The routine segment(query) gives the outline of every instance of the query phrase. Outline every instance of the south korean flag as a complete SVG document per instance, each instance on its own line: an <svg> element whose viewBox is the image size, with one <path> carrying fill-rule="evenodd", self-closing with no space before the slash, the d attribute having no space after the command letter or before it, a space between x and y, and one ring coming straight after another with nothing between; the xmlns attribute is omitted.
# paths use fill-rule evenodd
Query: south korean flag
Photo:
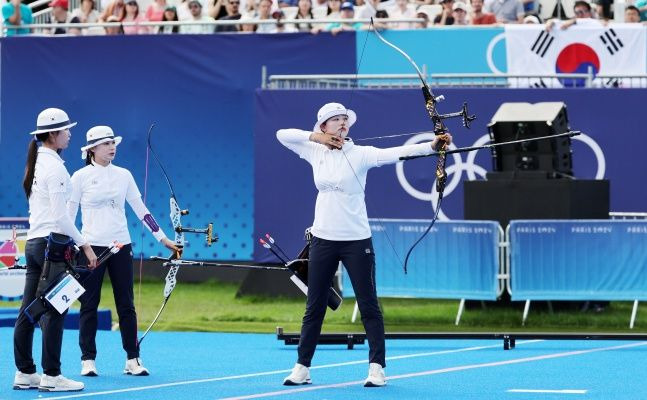
<svg viewBox="0 0 647 400"><path fill-rule="evenodd" d="M639 24L610 24L604 27L598 20L578 19L576 24L566 29L561 29L559 22L548 32L544 26L530 25L506 25L505 30L508 74L526 77L510 78L510 86L519 87L647 87L647 78L629 78L632 76L643 75L647 72L645 27ZM550 75L561 74L585 74L592 73L593 79L579 77L551 78Z"/></svg>

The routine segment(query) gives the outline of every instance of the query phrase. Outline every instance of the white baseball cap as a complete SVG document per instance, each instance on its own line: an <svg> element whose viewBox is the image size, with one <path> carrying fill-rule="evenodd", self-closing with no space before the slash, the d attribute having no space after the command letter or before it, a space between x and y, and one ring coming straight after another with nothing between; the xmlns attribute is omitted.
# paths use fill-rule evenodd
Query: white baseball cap
<svg viewBox="0 0 647 400"><path fill-rule="evenodd" d="M86 134L87 145L80 148L82 153L81 158L86 159L88 150L100 144L111 141L115 140L115 145L119 145L123 138L120 136L115 137L112 129L108 126L96 126L89 129Z"/></svg>
<svg viewBox="0 0 647 400"><path fill-rule="evenodd" d="M317 121L313 129L314 132L321 132L320 125L329 119L335 116L342 115L346 115L348 118L348 125L349 129L357 120L356 113L350 109L346 109L342 104L338 103L327 103L318 110L317 117Z"/></svg>
<svg viewBox="0 0 647 400"><path fill-rule="evenodd" d="M35 135L43 133L57 131L73 127L78 123L74 122L71 122L67 114L63 110L56 108L47 108L39 113L37 120L37 130L30 132L31 135Z"/></svg>

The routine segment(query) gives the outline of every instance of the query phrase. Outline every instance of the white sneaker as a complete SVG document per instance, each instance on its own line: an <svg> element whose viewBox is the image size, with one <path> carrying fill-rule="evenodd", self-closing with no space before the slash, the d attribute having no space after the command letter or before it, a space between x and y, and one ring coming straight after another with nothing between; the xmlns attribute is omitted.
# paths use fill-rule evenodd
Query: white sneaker
<svg viewBox="0 0 647 400"><path fill-rule="evenodd" d="M124 373L129 375L140 376L149 376L149 371L143 366L140 358L134 358L132 359L128 359L125 364Z"/></svg>
<svg viewBox="0 0 647 400"><path fill-rule="evenodd" d="M380 364L376 363L369 363L369 371L368 376L364 384L365 387L380 387L386 385L386 380L384 370Z"/></svg>
<svg viewBox="0 0 647 400"><path fill-rule="evenodd" d="M96 367L95 360L82 360L81 363L81 375L84 376L89 376L91 377L98 376L98 372Z"/></svg>
<svg viewBox="0 0 647 400"><path fill-rule="evenodd" d="M16 390L37 389L39 386L41 380L41 376L37 373L27 374L20 371L16 371L13 385L13 389Z"/></svg>
<svg viewBox="0 0 647 400"><path fill-rule="evenodd" d="M301 364L296 363L292 370L291 374L283 380L283 385L289 386L304 385L312 383L310 377L309 368Z"/></svg>
<svg viewBox="0 0 647 400"><path fill-rule="evenodd" d="M76 391L80 391L84 389L84 383L65 378L63 375L51 376L43 374L39 386L39 391L44 392L53 392Z"/></svg>

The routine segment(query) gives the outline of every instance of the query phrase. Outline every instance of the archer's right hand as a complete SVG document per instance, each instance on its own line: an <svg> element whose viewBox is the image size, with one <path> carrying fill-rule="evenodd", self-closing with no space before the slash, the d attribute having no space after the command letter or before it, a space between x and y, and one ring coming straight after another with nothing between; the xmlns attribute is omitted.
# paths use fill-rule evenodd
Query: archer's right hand
<svg viewBox="0 0 647 400"><path fill-rule="evenodd" d="M330 150L341 149L343 145L344 140L340 136L335 134L319 133L315 132L310 136L310 140L320 144L324 145L330 149Z"/></svg>

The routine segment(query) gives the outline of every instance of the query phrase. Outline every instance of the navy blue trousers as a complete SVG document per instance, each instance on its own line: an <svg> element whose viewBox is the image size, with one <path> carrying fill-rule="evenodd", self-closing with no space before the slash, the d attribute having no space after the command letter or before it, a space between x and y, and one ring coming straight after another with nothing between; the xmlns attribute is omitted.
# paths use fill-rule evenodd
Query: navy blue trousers
<svg viewBox="0 0 647 400"><path fill-rule="evenodd" d="M383 317L379 306L375 282L375 257L371 238L353 241L331 241L314 237L310 245L308 276L308 294L305 314L303 318L298 353L298 363L310 367L321 330L327 307L328 290L332 283L339 262L342 262L348 273L355 293L369 345L369 362L381 364L385 368L385 341Z"/></svg>

